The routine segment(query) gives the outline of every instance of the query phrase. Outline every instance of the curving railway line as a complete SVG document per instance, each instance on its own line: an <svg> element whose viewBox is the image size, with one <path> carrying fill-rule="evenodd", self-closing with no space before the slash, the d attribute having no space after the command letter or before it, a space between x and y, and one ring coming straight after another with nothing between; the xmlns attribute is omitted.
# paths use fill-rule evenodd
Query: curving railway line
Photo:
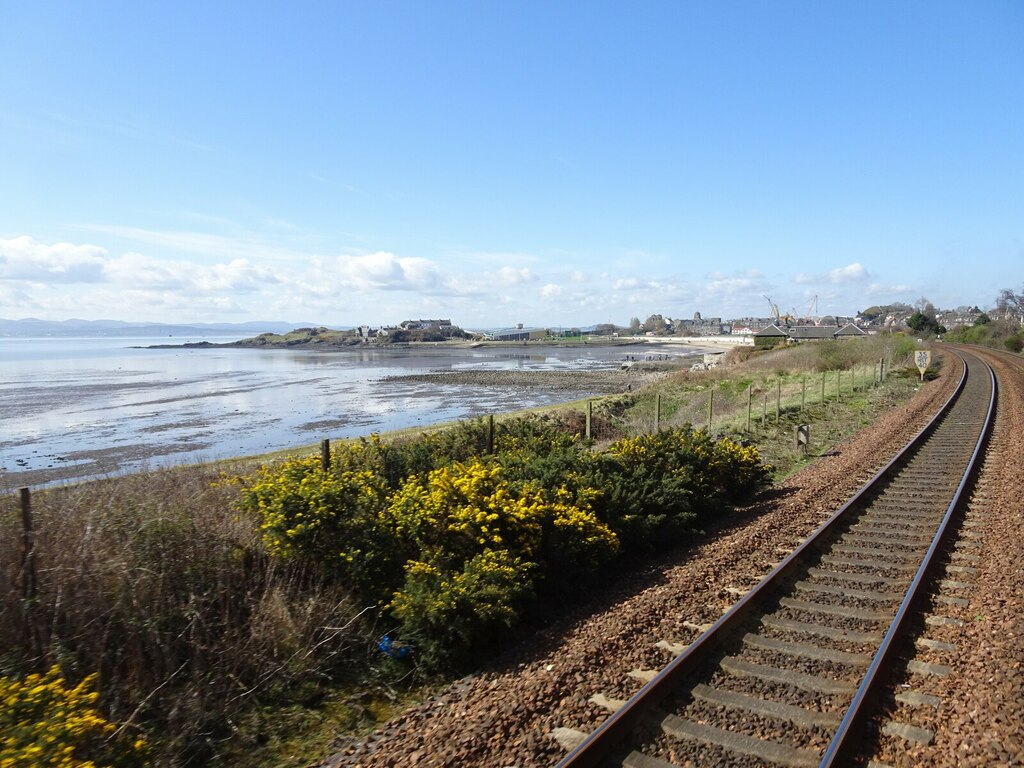
<svg viewBox="0 0 1024 768"><path fill-rule="evenodd" d="M954 550L948 536L956 524L962 498L973 482L995 414L997 382L990 366L974 354L963 350L964 374L953 395L932 421L886 466L754 588L688 647L666 645L677 657L660 672L648 672L649 682L627 702L594 697L613 714L559 763L559 768L620 764L632 768L668 768L681 765L790 766L828 766L867 761L860 752L865 730L908 630L931 597L927 588L941 557L948 582L972 570L970 547Z"/></svg>

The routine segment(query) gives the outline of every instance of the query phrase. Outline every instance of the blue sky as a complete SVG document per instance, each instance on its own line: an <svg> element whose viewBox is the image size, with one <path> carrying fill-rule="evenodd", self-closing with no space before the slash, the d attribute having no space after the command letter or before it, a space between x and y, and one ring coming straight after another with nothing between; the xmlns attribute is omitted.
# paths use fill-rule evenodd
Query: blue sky
<svg viewBox="0 0 1024 768"><path fill-rule="evenodd" d="M1024 3L1015 2L350 2L296 3L0 2L0 317L99 318L176 322L275 319L342 325L441 315L465 326L627 323L631 316L766 315L768 294L783 309L806 309L816 295L819 312L849 314L873 304L929 298L938 306L991 305L999 289L1024 286Z"/></svg>

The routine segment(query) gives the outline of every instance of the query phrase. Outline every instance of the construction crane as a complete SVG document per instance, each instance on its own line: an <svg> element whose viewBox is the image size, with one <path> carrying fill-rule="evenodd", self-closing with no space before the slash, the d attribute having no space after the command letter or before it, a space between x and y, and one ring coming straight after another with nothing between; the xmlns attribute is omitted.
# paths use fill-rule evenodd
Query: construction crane
<svg viewBox="0 0 1024 768"><path fill-rule="evenodd" d="M817 321L818 296L816 293L813 298L810 302L808 306L808 317L813 320Z"/></svg>
<svg viewBox="0 0 1024 768"><path fill-rule="evenodd" d="M777 304L773 302L771 298L765 295L762 295L767 301L770 307L770 317L774 322L778 322L780 319L780 315L779 310Z"/></svg>

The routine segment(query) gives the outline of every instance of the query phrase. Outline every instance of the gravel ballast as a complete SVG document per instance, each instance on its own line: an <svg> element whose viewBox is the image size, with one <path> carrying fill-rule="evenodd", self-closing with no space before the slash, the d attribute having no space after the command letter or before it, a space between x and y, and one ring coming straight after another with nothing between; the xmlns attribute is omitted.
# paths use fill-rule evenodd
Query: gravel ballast
<svg viewBox="0 0 1024 768"><path fill-rule="evenodd" d="M985 455L981 476L966 508L956 547L946 565L928 620L907 666L894 682L893 693L903 694L898 703L892 703L878 724L883 729L875 744L875 761L894 767L927 766L1024 766L1024 557L1021 532L1024 522L1024 380L1024 359L1007 362L1006 356L981 353L996 369L1000 387L996 426ZM891 724L906 725L932 735L927 745L904 737Z"/></svg>

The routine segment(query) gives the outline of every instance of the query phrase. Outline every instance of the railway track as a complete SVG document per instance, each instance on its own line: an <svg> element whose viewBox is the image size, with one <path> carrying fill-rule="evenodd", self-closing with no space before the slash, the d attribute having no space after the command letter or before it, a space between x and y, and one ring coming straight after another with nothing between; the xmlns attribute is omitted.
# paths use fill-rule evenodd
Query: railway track
<svg viewBox="0 0 1024 768"><path fill-rule="evenodd" d="M993 419L996 387L990 366L964 351L964 375L955 393L936 416L907 447L754 588L688 647L663 646L677 657L660 672L638 672L650 681L626 703L595 696L594 701L613 711L609 719L560 761L559 768L607 765L658 768L688 764L752 766L825 766L849 764L879 687L885 680L899 639L927 597L923 586L965 489L969 485ZM971 555L951 554L953 562ZM954 564L946 571L970 568Z"/></svg>

